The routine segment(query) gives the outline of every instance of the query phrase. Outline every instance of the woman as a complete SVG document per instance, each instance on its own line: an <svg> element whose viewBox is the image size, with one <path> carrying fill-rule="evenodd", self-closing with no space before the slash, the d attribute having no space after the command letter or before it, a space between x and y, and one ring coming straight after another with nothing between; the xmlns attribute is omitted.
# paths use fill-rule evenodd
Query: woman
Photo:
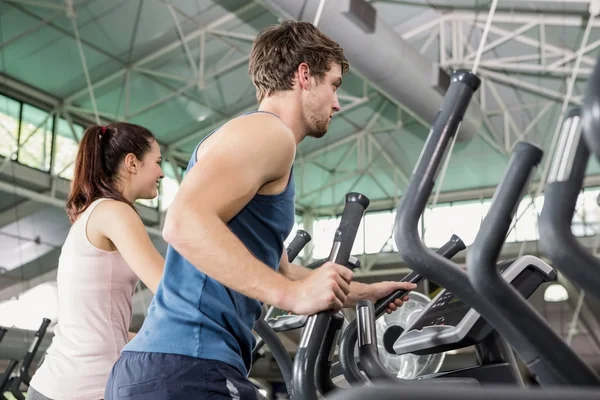
<svg viewBox="0 0 600 400"><path fill-rule="evenodd" d="M163 178L160 149L152 133L143 127L127 123L115 123L104 127L98 126L88 128L85 132L78 151L72 188L66 207L72 225L61 251L57 277L59 309L55 335L42 364L31 381L27 399L84 399L97 400L102 398L110 370L130 337L128 330L132 315L132 298L138 278L154 293L162 275L164 260L153 245L133 204L138 199L150 199L157 196L159 180Z"/></svg>

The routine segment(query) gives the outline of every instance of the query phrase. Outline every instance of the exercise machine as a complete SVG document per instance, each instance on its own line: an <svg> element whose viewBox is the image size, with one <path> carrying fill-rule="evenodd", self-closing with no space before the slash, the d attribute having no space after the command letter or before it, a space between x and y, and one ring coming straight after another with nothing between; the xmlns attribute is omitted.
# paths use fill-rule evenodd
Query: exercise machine
<svg viewBox="0 0 600 400"><path fill-rule="evenodd" d="M21 391L21 384L25 384L28 388L31 378L29 370L47 330L51 320L46 318L43 318L42 322L35 334L30 346L21 363L18 369L18 373L13 376L14 371L16 370L19 363L17 360L11 359L6 369L0 378L0 393L5 400L4 393L9 390L17 400L25 400L25 396Z"/></svg>
<svg viewBox="0 0 600 400"><path fill-rule="evenodd" d="M450 290L443 289L426 307L396 341L386 345L387 352L398 355L410 353L424 355L460 349L474 345L479 365L456 370L420 376L419 380L434 379L439 383L439 378L444 378L444 383L469 383L496 384L502 383L524 385L513 352L506 343L481 316L477 311L470 307ZM375 334L375 308L370 301L361 301L357 306L357 321L359 329L359 355L364 371L371 381L381 380L405 384L411 380L400 380L385 369L380 360L377 345L373 339ZM527 299L542 283L554 280L556 276L555 271L543 261L533 256L524 256L513 260L509 260L498 264L497 268L505 280L510 283Z"/></svg>
<svg viewBox="0 0 600 400"><path fill-rule="evenodd" d="M289 396L291 397L293 392L292 383L293 364L290 355L276 333L287 332L305 327L308 316L304 315L297 315L287 311L270 306L264 317L255 322L254 331L260 337L253 350L252 356L253 362L260 358L260 350L266 343L280 369ZM286 250L289 262L292 262L306 245L306 244L312 240L311 236L304 230L298 230L294 238ZM360 267L360 261L353 256L349 256L346 265L348 268L353 269ZM328 259L318 259L306 267L312 269L319 267L325 263Z"/></svg>
<svg viewBox="0 0 600 400"><path fill-rule="evenodd" d="M389 383L373 385L335 393L327 400L362 400L366 399L389 400L407 399L414 400L505 400L585 400L598 400L599 392L590 388L574 388L556 387L549 390L537 388L524 389L512 386L467 387L447 386L432 386L409 384L400 386Z"/></svg>
<svg viewBox="0 0 600 400"><path fill-rule="evenodd" d="M581 111L578 107L569 111L565 118L560 130L556 149L552 158L544 193L544 202L539 221L540 249L567 278L584 290L588 294L600 300L600 296L597 290L600 286L600 260L584 248L577 240L572 233L571 226L576 207L578 196L583 185L583 181L590 154L582 135L582 125Z"/></svg>
<svg viewBox="0 0 600 400"><path fill-rule="evenodd" d="M317 386L331 384L329 365L333 356L333 350L326 353L320 349L333 349L333 345L345 319L340 314L329 311L324 311L308 317L294 361L292 385L293 389L292 397L304 400L318 400ZM332 248L328 260L341 265L347 265L360 222L370 202L368 198L362 194L353 192L346 195L345 204L341 219L335 234Z"/></svg>
<svg viewBox="0 0 600 400"><path fill-rule="evenodd" d="M598 388L590 387L598 385L598 376L553 333L518 292L503 279L494 264L508 230L524 188L531 176L531 171L539 162L542 152L534 146L523 143L517 145L504 176L494 196L490 210L483 223L468 257L467 274L452 263L428 251L421 242L417 230L417 224L433 186L436 174L451 138L455 133L472 96L479 86L479 79L468 71L454 71L451 84L405 195L397 209L395 232L398 248L404 259L416 270L435 280L454 292L477 311L501 334L508 340L543 386L572 385L585 386L576 388L554 387L550 390L525 390L512 387L479 388L435 387L418 387L410 384L403 387L401 396L416 399L437 399L441 397L447 400L486 399L559 399L567 398L579 400L597 398L600 394ZM333 399L353 399L373 396L382 399L398 398L398 385L385 384L356 389L350 392L333 395Z"/></svg>
<svg viewBox="0 0 600 400"><path fill-rule="evenodd" d="M437 255L425 247L418 233L418 221L425 208L443 158L467 108L471 98L481 84L479 78L467 70L456 70L451 77L451 82L435 122L404 195L397 208L396 221L394 233L398 250L404 260L415 270L451 291L479 313L513 348L542 385L599 385L600 380L592 370L543 320L540 316L522 296L501 277L496 268L497 256L503 243L524 188L531 176L532 169L541 159L541 150L530 144L521 142L516 145L505 174L495 193L490 210L484 221L467 258L467 273L454 263Z"/></svg>
<svg viewBox="0 0 600 400"><path fill-rule="evenodd" d="M354 385L367 383L359 368L354 355L355 346L358 339L358 328L357 324L360 320L361 313L357 306L357 318L349 324L342 334L339 344L339 361L341 368L341 372L344 376L347 382ZM459 252L466 248L463 241L456 235L452 235L451 239L445 244L437 250L437 253L446 258L451 258ZM398 290L387 297L378 301L374 306L373 315L374 313L373 323L384 314L387 309L388 305L396 299L406 295L408 291L402 290ZM402 282L419 283L424 277L415 272L411 272L402 279ZM376 351L376 345L375 341L376 335L371 335L372 341ZM367 370L371 371L372 369L366 366ZM362 335L363 339L366 336Z"/></svg>

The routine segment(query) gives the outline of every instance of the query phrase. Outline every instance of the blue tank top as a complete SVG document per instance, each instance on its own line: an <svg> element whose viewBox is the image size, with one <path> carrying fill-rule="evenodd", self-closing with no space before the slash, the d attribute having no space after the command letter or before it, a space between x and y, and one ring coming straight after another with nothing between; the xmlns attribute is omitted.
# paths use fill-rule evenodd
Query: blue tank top
<svg viewBox="0 0 600 400"><path fill-rule="evenodd" d="M261 303L226 287L197 269L169 245L167 252L163 276L151 303L142 327L134 339L125 346L124 351L151 352L177 354L225 362L240 370L242 374L247 375L251 365L251 354L255 341L252 331L254 323L261 316L262 308ZM231 230L254 256L274 270L278 270L285 240L293 228L294 220L294 200L295 192L292 168L287 186L281 193L274 195L257 195L227 224ZM188 172L196 162L195 151L187 167Z"/></svg>

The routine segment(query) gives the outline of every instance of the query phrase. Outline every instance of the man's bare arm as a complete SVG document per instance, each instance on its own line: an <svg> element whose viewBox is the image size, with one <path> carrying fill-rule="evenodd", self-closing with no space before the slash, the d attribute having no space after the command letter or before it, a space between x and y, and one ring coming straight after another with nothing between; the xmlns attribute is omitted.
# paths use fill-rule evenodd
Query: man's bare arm
<svg viewBox="0 0 600 400"><path fill-rule="evenodd" d="M329 265L300 281L293 281L275 271L257 259L231 231L226 224L267 184L282 180L289 172L295 155L295 140L291 131L274 116L249 116L233 121L199 147L196 165L189 171L167 213L163 233L164 239L186 259L197 268L222 284L247 296L277 307L303 314L310 314L329 309L339 309L343 306L352 276L351 272L336 264Z"/></svg>
<svg viewBox="0 0 600 400"><path fill-rule="evenodd" d="M198 150L196 165L187 174L167 212L163 233L164 239L198 269L236 291L270 304L287 305L286 295L290 290L290 280L272 270L252 255L242 243L230 230L226 224L252 199L262 186L285 176L293 161L295 150L295 143L292 133L271 117L250 117L232 121L213 137L206 140Z"/></svg>
<svg viewBox="0 0 600 400"><path fill-rule="evenodd" d="M414 289L416 285L405 282L396 282L392 281L380 282L372 284L368 284L352 281L349 286L349 290L343 307L353 307L357 304L359 300L367 299L374 302L399 289L404 289L409 290ZM284 249L280 262L279 270L281 274L294 281L303 279L310 274L312 270L297 264L291 263L288 261L286 253ZM409 298L405 297L396 301L388 306L388 311L394 311L404 303Z"/></svg>

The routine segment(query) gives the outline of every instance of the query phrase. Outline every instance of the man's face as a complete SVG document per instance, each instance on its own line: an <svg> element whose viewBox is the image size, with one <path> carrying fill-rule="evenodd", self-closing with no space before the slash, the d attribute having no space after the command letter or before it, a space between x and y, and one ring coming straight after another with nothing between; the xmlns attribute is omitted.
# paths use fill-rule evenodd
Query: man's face
<svg viewBox="0 0 600 400"><path fill-rule="evenodd" d="M342 78L341 66L338 64L333 64L321 81L311 77L313 84L307 94L305 105L305 113L308 130L307 136L318 138L322 137L326 134L329 124L334 113L340 111L340 106L337 94L337 89L341 86Z"/></svg>

